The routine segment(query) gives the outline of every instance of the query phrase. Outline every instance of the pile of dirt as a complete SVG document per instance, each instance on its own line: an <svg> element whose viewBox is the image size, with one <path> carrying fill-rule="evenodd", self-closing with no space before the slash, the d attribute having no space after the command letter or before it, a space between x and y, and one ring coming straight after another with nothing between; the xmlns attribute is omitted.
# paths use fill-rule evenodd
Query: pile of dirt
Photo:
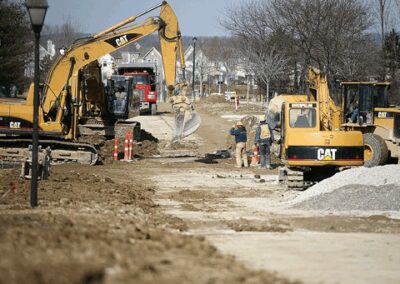
<svg viewBox="0 0 400 284"><path fill-rule="evenodd" d="M268 272L250 271L231 257L223 256L202 237L196 237L179 234L175 231L184 227L181 220L164 215L153 201L154 189L138 176L126 174L139 171L143 165L117 163L110 166L102 166L62 165L53 167L50 179L39 183L39 194L40 206L34 210L29 209L29 182L17 178L18 170L0 170L0 254L4 256L0 261L1 282L9 283L178 283L291 283Z"/></svg>
<svg viewBox="0 0 400 284"><path fill-rule="evenodd" d="M221 95L216 95L214 96L210 96L202 98L201 98L200 102L203 103L227 103L225 96Z"/></svg>
<svg viewBox="0 0 400 284"><path fill-rule="evenodd" d="M400 169L400 165L388 165L380 167L368 168L362 167L346 170L337 174L332 177L325 180L310 188L292 201L295 208L342 211L356 210L367 211L400 211L400 175L398 175Z"/></svg>
<svg viewBox="0 0 400 284"><path fill-rule="evenodd" d="M133 150L135 155L135 156L146 157L150 157L161 154L158 148L158 143L154 141L147 140L143 140L141 144L135 145Z"/></svg>
<svg viewBox="0 0 400 284"><path fill-rule="evenodd" d="M293 231L289 224L284 222L278 222L274 220L268 220L264 221L256 220L250 220L241 218L238 220L226 222L229 227L237 232L277 232L282 233L289 232Z"/></svg>
<svg viewBox="0 0 400 284"><path fill-rule="evenodd" d="M197 150L198 148L198 146L196 142L194 141L175 141L171 143L170 142L166 142L164 145L164 149L173 150Z"/></svg>
<svg viewBox="0 0 400 284"><path fill-rule="evenodd" d="M138 205L139 199L141 208L147 210L155 206L150 197L154 193L154 189L146 186L135 184L120 184L110 175L105 175L99 171L99 167L92 167L74 164L76 165L60 165L51 167L51 174L48 180L40 181L38 193L40 201L40 205L44 207L60 204L69 207L77 206L82 202L105 202L112 201L124 204L133 204ZM0 200L0 205L10 209L17 209L29 206L30 188L30 181L19 177L19 171L15 169L1 171Z"/></svg>
<svg viewBox="0 0 400 284"><path fill-rule="evenodd" d="M140 157L151 157L159 154L158 139L148 132L142 129L141 132L141 143L134 144L133 148L133 152L135 156ZM98 152L100 156L103 163L108 164L113 162L114 144L114 139L108 140L102 142L98 148ZM118 142L118 157L120 160L124 158L124 141L120 139Z"/></svg>
<svg viewBox="0 0 400 284"><path fill-rule="evenodd" d="M178 201L185 202L183 201L194 200L212 200L217 198L217 195L203 190L183 190L169 196L169 198Z"/></svg>

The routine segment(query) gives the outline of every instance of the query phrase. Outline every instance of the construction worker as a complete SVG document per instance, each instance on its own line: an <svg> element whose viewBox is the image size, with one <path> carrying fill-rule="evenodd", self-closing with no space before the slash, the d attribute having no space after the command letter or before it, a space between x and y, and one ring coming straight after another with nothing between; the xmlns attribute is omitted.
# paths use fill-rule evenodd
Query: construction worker
<svg viewBox="0 0 400 284"><path fill-rule="evenodd" d="M236 148L235 154L236 156L236 166L237 168L241 168L244 163L244 167L248 167L248 159L246 149L247 137L247 133L245 128L241 121L239 121L230 129L230 134L235 136Z"/></svg>
<svg viewBox="0 0 400 284"><path fill-rule="evenodd" d="M259 145L260 160L261 164L261 168L265 168L269 169L271 168L270 147L274 139L272 130L270 126L267 122L268 121L262 120L264 121L260 121L260 123L257 128L255 138L255 145Z"/></svg>

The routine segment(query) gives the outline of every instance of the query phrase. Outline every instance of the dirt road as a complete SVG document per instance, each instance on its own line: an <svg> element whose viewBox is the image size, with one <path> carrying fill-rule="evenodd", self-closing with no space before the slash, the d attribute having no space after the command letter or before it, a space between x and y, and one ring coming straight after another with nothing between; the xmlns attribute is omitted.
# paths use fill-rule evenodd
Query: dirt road
<svg viewBox="0 0 400 284"><path fill-rule="evenodd" d="M245 112L233 112L227 104L198 105L203 123L197 134L183 142L178 149L171 148L165 140L170 136L172 116L167 113L155 117L147 116L140 118L144 127L160 140L160 157L151 159L140 159L132 163L117 162L95 167L68 165L53 167L50 180L40 182L40 208L29 210L29 183L17 178L17 170L0 170L0 275L0 283L286 283L297 280L306 283L398 283L400 279L400 221L381 215L368 216L332 215L296 209L287 210L284 203L300 193L285 191L276 181L276 171L263 172L253 169L234 169L232 159L212 160L202 158L205 153L226 147L226 133L233 122L228 120ZM184 149L196 153L195 157L164 158L163 154ZM253 108L246 112L253 113L258 111Z"/></svg>

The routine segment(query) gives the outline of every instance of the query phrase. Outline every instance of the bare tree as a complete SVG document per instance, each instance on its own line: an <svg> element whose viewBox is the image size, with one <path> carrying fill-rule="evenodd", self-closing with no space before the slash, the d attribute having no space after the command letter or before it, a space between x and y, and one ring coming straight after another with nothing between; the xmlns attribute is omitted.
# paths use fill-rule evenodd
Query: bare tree
<svg viewBox="0 0 400 284"><path fill-rule="evenodd" d="M381 43L382 47L383 47L389 23L389 19L391 15L392 5L392 0L373 0L372 2L374 14L377 16L379 28L381 39Z"/></svg>
<svg viewBox="0 0 400 284"><path fill-rule="evenodd" d="M379 64L380 68L380 72L382 79L385 79L386 75L385 57L384 53L385 43L385 37L387 33L390 18L392 15L393 8L393 4L392 0L372 0L371 7L372 14L379 31L381 44L381 48L380 53L381 59Z"/></svg>
<svg viewBox="0 0 400 284"><path fill-rule="evenodd" d="M327 0L271 0L271 7L278 19L276 28L284 29L288 33L292 33L298 45L302 50L305 56L305 64L314 64L331 76L336 73L342 56L346 53L348 43L359 41L364 33L371 25L366 4L358 0L339 0L335 1Z"/></svg>
<svg viewBox="0 0 400 284"><path fill-rule="evenodd" d="M270 86L271 80L276 79L286 71L287 59L281 54L274 49L269 46L256 42L249 45L251 46L246 54L250 68L260 81L264 83L266 87L266 103L269 104L269 96Z"/></svg>
<svg viewBox="0 0 400 284"><path fill-rule="evenodd" d="M292 78L295 88L298 82L305 82L306 71L308 65L314 65L325 71L331 80L341 72L345 74L343 65L347 62L342 58L347 57L352 48L362 48L365 32L371 27L372 23L366 2L361 0L249 0L235 7L230 7L222 24L227 30L242 40L242 44L247 47L249 42L255 41L270 46L268 50L279 51L280 59L284 59L286 65L290 65L292 70L288 70L288 73L293 74ZM352 56L353 64L359 64L356 60L358 56ZM259 44L257 48L263 46ZM299 74L302 79L298 79Z"/></svg>
<svg viewBox="0 0 400 284"><path fill-rule="evenodd" d="M222 22L222 25L233 34L236 42L235 48L240 55L240 59L245 61L249 71L246 73L253 73L259 81L265 85L267 102L269 99L269 93L271 80L276 79L283 74L288 61L286 54L276 51L280 50L279 45L284 37L282 37L275 32L273 28L275 23L274 15L270 13L269 5L267 1L262 1L250 0L243 3L237 7L229 7L225 18Z"/></svg>
<svg viewBox="0 0 400 284"><path fill-rule="evenodd" d="M56 25L48 26L50 25L45 25L42 32L42 38L47 40L47 38L51 39L58 48L64 47L68 47L77 39L82 36L81 32L78 25L70 18L66 18L61 25Z"/></svg>
<svg viewBox="0 0 400 284"><path fill-rule="evenodd" d="M202 40L201 44L202 50L205 56L209 61L207 65L207 72L217 71L222 73L222 69L225 69L225 72L227 84L227 88L229 88L231 82L230 78L238 66L239 60L238 52L236 48L236 42L235 38L229 37L213 37L211 38Z"/></svg>

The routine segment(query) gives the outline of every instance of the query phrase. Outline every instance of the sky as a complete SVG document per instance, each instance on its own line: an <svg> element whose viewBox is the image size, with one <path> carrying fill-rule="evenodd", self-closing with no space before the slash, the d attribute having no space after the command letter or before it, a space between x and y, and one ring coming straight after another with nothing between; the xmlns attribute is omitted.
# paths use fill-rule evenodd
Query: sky
<svg viewBox="0 0 400 284"><path fill-rule="evenodd" d="M66 20L70 20L78 27L79 31L86 33L95 33L113 25L126 18L144 11L162 2L161 0L71 0L67 1L59 0L47 0L50 7L46 16L45 23L51 25L59 25L65 22ZM221 36L227 34L218 22L223 17L225 8L233 5L237 5L244 0L169 0L168 2L174 10L177 15L182 34L185 36ZM145 15L142 19L146 19ZM154 16L158 15L153 13Z"/></svg>

